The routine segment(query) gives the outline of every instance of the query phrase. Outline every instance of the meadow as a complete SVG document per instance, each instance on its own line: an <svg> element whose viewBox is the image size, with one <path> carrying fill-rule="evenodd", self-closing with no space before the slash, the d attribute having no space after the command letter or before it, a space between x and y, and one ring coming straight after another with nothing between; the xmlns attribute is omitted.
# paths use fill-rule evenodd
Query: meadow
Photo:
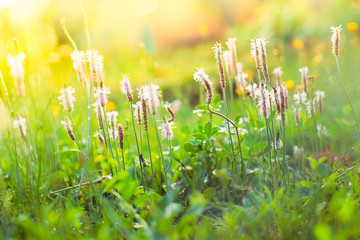
<svg viewBox="0 0 360 240"><path fill-rule="evenodd" d="M155 49L148 38L136 45L134 54L125 41L116 46L106 46L106 36L94 33L89 22L94 10L88 11L86 3L78 12L81 30L73 27L74 22L66 18L55 19L60 41L53 47L46 46L46 40L51 41L51 34L40 35L15 32L9 12L3 11L1 29L5 30L0 45L0 110L1 114L0 155L0 239L322 239L358 239L360 235L359 177L360 133L358 68L360 39L354 11L349 2L335 1L342 8L341 13L312 26L308 21L296 29L298 16L287 23L286 17L271 17L272 31L269 35L263 20L240 27L232 27L226 34L199 41L195 44ZM278 0L260 5L266 9L280 5ZM321 18L330 12L322 11L317 18Z"/></svg>

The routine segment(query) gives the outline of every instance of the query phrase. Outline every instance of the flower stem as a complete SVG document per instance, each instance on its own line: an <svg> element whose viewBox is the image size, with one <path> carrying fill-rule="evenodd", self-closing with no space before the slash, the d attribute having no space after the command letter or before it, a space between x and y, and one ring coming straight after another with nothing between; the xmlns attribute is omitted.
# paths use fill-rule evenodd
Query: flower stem
<svg viewBox="0 0 360 240"><path fill-rule="evenodd" d="M151 176L152 182L152 187L155 192L154 174L153 167L153 163L152 159L151 150L150 144L148 131L146 131L147 141L148 145L148 149L150 160L151 167L152 177Z"/></svg>
<svg viewBox="0 0 360 240"><path fill-rule="evenodd" d="M351 108L352 112L356 125L358 131L360 134L360 129L352 103L345 88L343 81L343 79L341 71L339 62L338 57L335 57L336 61L337 68L339 76L341 86L346 97L348 101ZM357 180L357 174L359 166L359 158L357 158L356 162L356 166L354 169L353 186L354 190L355 189Z"/></svg>
<svg viewBox="0 0 360 240"><path fill-rule="evenodd" d="M230 124L227 120L227 125L228 129L229 137L232 149L233 157L234 157L234 161L236 161L235 156L234 144L233 141L231 133ZM228 115L228 110L226 94L225 88L222 88L224 102L225 114L226 117L230 117Z"/></svg>
<svg viewBox="0 0 360 240"><path fill-rule="evenodd" d="M207 107L210 112L223 118L226 120L235 127L237 136L238 144L239 151L241 160L241 172L242 176L245 180L247 182L246 176L245 173L245 166L242 154L241 145L240 137L239 134L237 125L231 120L227 117L223 115L220 113L214 111L210 109L209 103L208 105L207 103Z"/></svg>
<svg viewBox="0 0 360 240"><path fill-rule="evenodd" d="M137 135L135 125L133 109L132 102L130 102L130 104L132 120L133 129L136 143L138 155L139 160L139 164L140 164L142 170L142 168L142 166L140 160L140 150L139 148ZM133 164L135 180L137 179L136 173L136 169L135 160L133 160ZM143 178L144 178L143 173L141 169L142 177Z"/></svg>
<svg viewBox="0 0 360 240"><path fill-rule="evenodd" d="M160 138L158 132L156 121L156 118L154 114L153 116L153 120L156 134L157 138L158 144L159 149L162 162L165 176L165 181L167 190L170 191L170 187L168 183L166 167L165 160L163 155L161 143Z"/></svg>

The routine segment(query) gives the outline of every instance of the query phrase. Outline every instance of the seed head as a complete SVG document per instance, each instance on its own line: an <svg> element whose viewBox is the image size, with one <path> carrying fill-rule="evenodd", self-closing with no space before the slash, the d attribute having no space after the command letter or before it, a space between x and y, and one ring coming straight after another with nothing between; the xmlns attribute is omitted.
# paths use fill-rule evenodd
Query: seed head
<svg viewBox="0 0 360 240"><path fill-rule="evenodd" d="M231 53L232 61L231 60L232 64L232 68L236 71L237 56L236 43L235 43L237 39L235 38L228 38L228 42L227 40L226 44Z"/></svg>
<svg viewBox="0 0 360 240"><path fill-rule="evenodd" d="M117 127L117 130L119 139L119 143L120 149L123 149L124 141L124 132L122 124L119 123Z"/></svg>
<svg viewBox="0 0 360 240"><path fill-rule="evenodd" d="M256 39L251 40L251 45L250 43L251 49L251 55L253 58L256 64L256 68L259 70L261 70L262 69L261 62L260 45L258 39L254 38Z"/></svg>
<svg viewBox="0 0 360 240"><path fill-rule="evenodd" d="M238 63L236 64L237 68L237 76L235 78L237 86L240 89L245 89L248 84L246 80L246 79L248 76L248 74L244 73L242 70L242 64L240 63Z"/></svg>
<svg viewBox="0 0 360 240"><path fill-rule="evenodd" d="M171 104L167 103L164 105L164 106L167 111L170 115L172 117L167 121L170 122L174 122L175 118L175 114L174 110L173 110L171 105L173 104L169 103Z"/></svg>
<svg viewBox="0 0 360 240"><path fill-rule="evenodd" d="M222 59L222 48L221 44L217 43L216 43L213 48L215 53L215 57L217 61L217 63L220 79L220 86L223 88L227 87L226 86L226 82L225 77L223 64Z"/></svg>
<svg viewBox="0 0 360 240"><path fill-rule="evenodd" d="M118 112L116 111L110 111L112 112L107 112L106 115L109 123L109 127L110 125L112 129L115 129L117 124L117 120Z"/></svg>
<svg viewBox="0 0 360 240"><path fill-rule="evenodd" d="M154 115L157 113L157 109L160 103L159 97L161 96L160 88L159 86L152 83L148 84L150 85L145 86L144 91L144 96L147 101L148 106L152 115Z"/></svg>
<svg viewBox="0 0 360 240"><path fill-rule="evenodd" d="M93 50L87 50L86 53L87 59L90 63L90 68L92 76L93 85L96 87L101 85L102 83L103 85L103 70L104 66L103 61L103 57L97 50L91 49Z"/></svg>
<svg viewBox="0 0 360 240"><path fill-rule="evenodd" d="M99 132L95 132L93 136L98 138L101 145L104 145L105 144L105 140L101 133Z"/></svg>
<svg viewBox="0 0 360 240"><path fill-rule="evenodd" d="M277 86L281 85L282 80L282 76L283 72L282 73L281 67L278 67L274 69L273 72L273 73L275 76Z"/></svg>
<svg viewBox="0 0 360 240"><path fill-rule="evenodd" d="M69 117L65 117L65 119L61 121L61 125L62 123L69 136L71 140L75 141L75 136L73 132L73 129L71 125L71 121L67 118Z"/></svg>
<svg viewBox="0 0 360 240"><path fill-rule="evenodd" d="M320 114L323 112L323 99L325 96L325 92L321 91L315 91L315 94L317 102L318 110Z"/></svg>
<svg viewBox="0 0 360 240"><path fill-rule="evenodd" d="M165 139L166 138L170 140L173 139L174 135L172 129L176 127L173 127L174 123L173 122L169 122L167 121L163 123L159 126L160 131L161 129L161 133L162 139Z"/></svg>
<svg viewBox="0 0 360 240"><path fill-rule="evenodd" d="M280 138L280 132L278 128L275 141L275 149L278 150L283 146L283 144Z"/></svg>
<svg viewBox="0 0 360 240"><path fill-rule="evenodd" d="M10 74L14 79L14 83L17 90L17 94L20 96L25 96L25 89L24 76L25 72L23 64L25 57L26 57L24 53L21 52L14 56L12 55L8 55L7 59L10 67Z"/></svg>
<svg viewBox="0 0 360 240"><path fill-rule="evenodd" d="M262 82L259 89L258 87L255 92L255 95L258 101L258 105L260 109L260 115L268 119L270 111L269 93L267 89L265 88L265 84L266 83Z"/></svg>
<svg viewBox="0 0 360 240"><path fill-rule="evenodd" d="M94 107L94 111L95 111L98 123L99 129L103 129L104 112L102 106L100 105L99 104L97 100L93 105Z"/></svg>
<svg viewBox="0 0 360 240"><path fill-rule="evenodd" d="M259 41L260 51L262 67L262 70L264 77L266 83L270 83L270 78L268 70L267 59L266 51L266 47L267 41L266 43L265 39L256 39Z"/></svg>
<svg viewBox="0 0 360 240"><path fill-rule="evenodd" d="M109 127L108 132L109 130L109 136L111 139L115 141L118 135L117 136L117 131L116 130L111 128L111 130Z"/></svg>
<svg viewBox="0 0 360 240"><path fill-rule="evenodd" d="M285 98L285 108L288 109L289 107L289 103L288 90L285 86L284 88Z"/></svg>
<svg viewBox="0 0 360 240"><path fill-rule="evenodd" d="M148 131L148 126L149 128L148 121L148 117L147 106L147 102L145 96L145 92L144 88L145 88L144 86L139 89L138 90L138 95L140 99L141 105L142 114L144 125L145 132L146 131Z"/></svg>
<svg viewBox="0 0 360 240"><path fill-rule="evenodd" d="M106 107L106 105L108 101L108 95L112 92L110 92L109 88L103 86L99 86L99 87L94 88L94 95L96 99L97 97L97 104L101 106L102 107Z"/></svg>
<svg viewBox="0 0 360 240"><path fill-rule="evenodd" d="M335 57L337 57L339 56L340 48L340 33L342 29L342 27L341 25L337 27L332 26L330 29L333 34L331 38L332 44L332 52Z"/></svg>
<svg viewBox="0 0 360 240"><path fill-rule="evenodd" d="M298 126L300 122L300 112L301 108L295 108L294 110L295 120L297 124Z"/></svg>
<svg viewBox="0 0 360 240"><path fill-rule="evenodd" d="M301 153L302 149L300 147L296 146L294 146L293 152L294 158L296 162L300 162L301 160Z"/></svg>
<svg viewBox="0 0 360 240"><path fill-rule="evenodd" d="M87 86L88 84L87 76L86 63L86 54L84 51L80 51L76 50L70 54L73 62L73 67L75 70L77 74L77 77L80 82L83 86Z"/></svg>
<svg viewBox="0 0 360 240"><path fill-rule="evenodd" d="M142 124L142 108L141 103L142 102L138 101L135 106L134 113L135 119L137 120L137 124L140 125Z"/></svg>
<svg viewBox="0 0 360 240"><path fill-rule="evenodd" d="M286 98L286 90L287 90L284 84L280 84L278 88L280 101L280 107L281 111L280 112L280 117L281 123L284 127L286 121L286 117L285 112L287 99Z"/></svg>
<svg viewBox="0 0 360 240"><path fill-rule="evenodd" d="M307 111L310 118L313 118L313 114L315 109L314 110L314 106L315 98L313 101L309 100L305 103L306 107L306 111Z"/></svg>
<svg viewBox="0 0 360 240"><path fill-rule="evenodd" d="M70 86L71 87L66 88L62 88L60 91L61 95L57 98L60 100L60 104L63 105L65 111L73 112L74 110L74 105L75 97L72 95L75 93L75 89Z"/></svg>
<svg viewBox="0 0 360 240"><path fill-rule="evenodd" d="M231 51L227 50L223 52L223 56L225 65L225 68L227 76L228 79L232 79L234 75L234 71L235 71L233 68L232 62L232 58Z"/></svg>
<svg viewBox="0 0 360 240"><path fill-rule="evenodd" d="M281 112L280 101L279 96L275 87L273 87L273 92L271 96L273 101L274 102L276 107L276 111L279 113Z"/></svg>
<svg viewBox="0 0 360 240"><path fill-rule="evenodd" d="M307 95L306 93L301 91L300 89L298 92L299 93L294 94L294 98L295 102L297 105L301 105L305 103L306 101Z"/></svg>
<svg viewBox="0 0 360 240"><path fill-rule="evenodd" d="M306 94L308 93L307 80L308 69L305 65L305 67L299 69L299 70L301 73L301 78L303 86L303 89Z"/></svg>
<svg viewBox="0 0 360 240"><path fill-rule="evenodd" d="M214 94L213 92L212 83L209 78L209 77L205 72L203 68L197 69L199 68L195 68L196 71L193 76L195 81L202 82L207 92L207 98L206 103L209 104L212 102Z"/></svg>
<svg viewBox="0 0 360 240"><path fill-rule="evenodd" d="M132 102L134 100L131 87L128 75L124 75L123 73L123 78L121 82L121 92L127 96L128 101Z"/></svg>
<svg viewBox="0 0 360 240"><path fill-rule="evenodd" d="M250 93L248 94L252 97L256 97L256 91L258 88L257 84L255 83L251 83L253 84L249 84L246 88L246 90Z"/></svg>
<svg viewBox="0 0 360 240"><path fill-rule="evenodd" d="M21 136L25 141L27 135L26 132L27 128L26 123L26 119L19 116L20 117L16 120L14 120L14 128L18 128Z"/></svg>

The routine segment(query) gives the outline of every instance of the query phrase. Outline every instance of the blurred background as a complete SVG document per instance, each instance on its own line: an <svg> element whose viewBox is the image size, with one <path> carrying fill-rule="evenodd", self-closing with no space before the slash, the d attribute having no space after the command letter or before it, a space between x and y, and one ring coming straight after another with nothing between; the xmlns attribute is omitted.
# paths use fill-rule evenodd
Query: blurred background
<svg viewBox="0 0 360 240"><path fill-rule="evenodd" d="M250 0L113 0L0 0L0 68L10 89L14 89L6 57L16 52L12 40L15 36L19 41L21 51L26 54L25 65L27 83L33 90L35 95L55 96L64 84L78 85L75 72L72 68L70 53L74 51L61 26L61 19L65 17L67 28L80 50L88 49L83 12L87 14L92 48L98 49L104 56L106 86L114 87L113 94L119 94L119 83L122 73L129 73L134 88L151 81L162 86L165 100L172 101L183 96L195 96L199 94L198 87L194 88L193 73L195 67L203 67L216 84L218 78L215 58L211 48L215 42L223 43L230 37L237 38L238 61L242 63L250 81L254 78L255 66L250 56L250 40L255 37L262 37L268 40L268 54L270 71L279 65L283 68L285 80L289 89L294 92L300 83L300 75L298 68L307 65L316 79L316 87L326 91L331 90L332 94L327 96L328 108L332 114L342 108L342 101L334 97L341 93L335 78L335 61L331 54L330 27L342 24L341 64L345 73L359 65L359 25L360 0ZM355 102L359 102L358 85L359 75L354 72L348 78L347 85ZM198 97L193 97L195 102L189 105L195 105Z"/></svg>
<svg viewBox="0 0 360 240"><path fill-rule="evenodd" d="M269 40L271 66L284 65L287 55L300 66L307 64L311 68L323 63L325 55L330 55L330 26L342 24L346 32L352 37L358 36L360 0L269 0L265 1L255 0L137 0L130 1L123 0L0 0L0 54L3 72L8 72L6 61L7 54L13 52L12 37L19 39L21 49L27 54L27 60L28 68L41 67L36 63L45 57L51 70L60 66L71 67L69 55L73 50L61 27L60 20L65 18L70 33L80 49L87 49L83 14L84 10L88 16L92 47L98 49L105 57L105 71L109 80L120 78L122 72L130 73L134 81L141 83L156 78L159 84L180 84L190 76L197 65L207 67L214 64L210 47L216 42L225 42L227 37L236 37L240 61L250 70L253 64L249 54L249 41L255 37L263 37ZM76 76L72 72L71 79ZM254 75L249 71L250 78ZM292 72L298 72L296 67ZM289 47L285 54L285 47ZM209 70L215 73L216 69Z"/></svg>

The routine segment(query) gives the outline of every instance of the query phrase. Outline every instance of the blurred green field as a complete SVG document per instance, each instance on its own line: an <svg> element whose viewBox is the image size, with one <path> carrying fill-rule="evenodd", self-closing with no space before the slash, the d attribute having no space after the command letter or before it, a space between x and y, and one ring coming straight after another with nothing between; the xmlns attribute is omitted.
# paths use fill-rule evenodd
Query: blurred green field
<svg viewBox="0 0 360 240"><path fill-rule="evenodd" d="M1 106L0 195L0 235L2 239L218 239L357 239L360 235L359 178L357 162L360 156L359 134L353 114L360 120L359 53L360 35L359 0L283 1L188 0L179 2L174 0L132 1L56 0L0 1L0 68L3 81L0 88ZM258 81L257 69L250 53L250 41L255 38L264 38L269 42L266 48L270 75L275 87L273 70L280 66L284 72L282 79L289 92L290 107L286 112L286 129L273 117L275 129L267 128L265 119L259 116L256 100L249 96L246 90L237 88L233 80L227 78L227 89L229 117L240 129L241 148L231 149L231 141L236 142L235 128L229 138L227 121L209 112L205 104L205 91L202 85L194 81L195 68L203 67L213 83L215 98L209 107L225 115L224 95L220 85L217 64L212 47L218 41L227 50L225 42L232 37L236 38L237 60L242 64L249 83ZM99 130L94 108L90 109L92 118L89 132L88 119L88 89L91 94L91 105L95 102L94 92L79 83L70 54L75 50L61 24L61 19L65 19L66 27L79 50L97 49L104 57L104 83L111 91L105 112L116 111L125 131L124 150L125 171L117 160L121 158L118 143L105 136L108 142L105 146L100 144L94 133ZM153 83L161 87L160 107L155 117L158 126L171 117L164 107L165 102L172 103L176 114L173 140L159 142L150 111L149 132L150 154L143 127L136 125L137 139L134 135L132 116L129 103L120 88L123 74L128 74L135 99L134 104L139 100L136 88ZM296 125L293 109L297 107L293 97L302 87L300 67L307 66L314 80L309 98L316 89L325 92L323 113L315 112L313 117L307 115L304 104L301 111L301 124ZM9 67L8 56L17 54L14 38L26 57L24 61L26 96L19 96ZM342 87L332 48L330 27L342 25L339 64L345 89L354 108L353 113ZM65 111L58 98L61 89L70 86L75 89L74 112ZM267 130L274 139L278 128L285 145L277 152L267 141ZM61 123L66 117L70 118L76 138L73 142ZM22 118L26 119L26 138L21 138L21 132L14 122ZM148 164L142 165L137 150L137 143L140 139L140 151ZM295 151L296 145L301 151L300 161ZM152 186L151 167L153 167L155 186ZM233 83L234 93L230 94L229 83ZM89 78L91 69L86 64ZM233 160L232 151L237 153Z"/></svg>

